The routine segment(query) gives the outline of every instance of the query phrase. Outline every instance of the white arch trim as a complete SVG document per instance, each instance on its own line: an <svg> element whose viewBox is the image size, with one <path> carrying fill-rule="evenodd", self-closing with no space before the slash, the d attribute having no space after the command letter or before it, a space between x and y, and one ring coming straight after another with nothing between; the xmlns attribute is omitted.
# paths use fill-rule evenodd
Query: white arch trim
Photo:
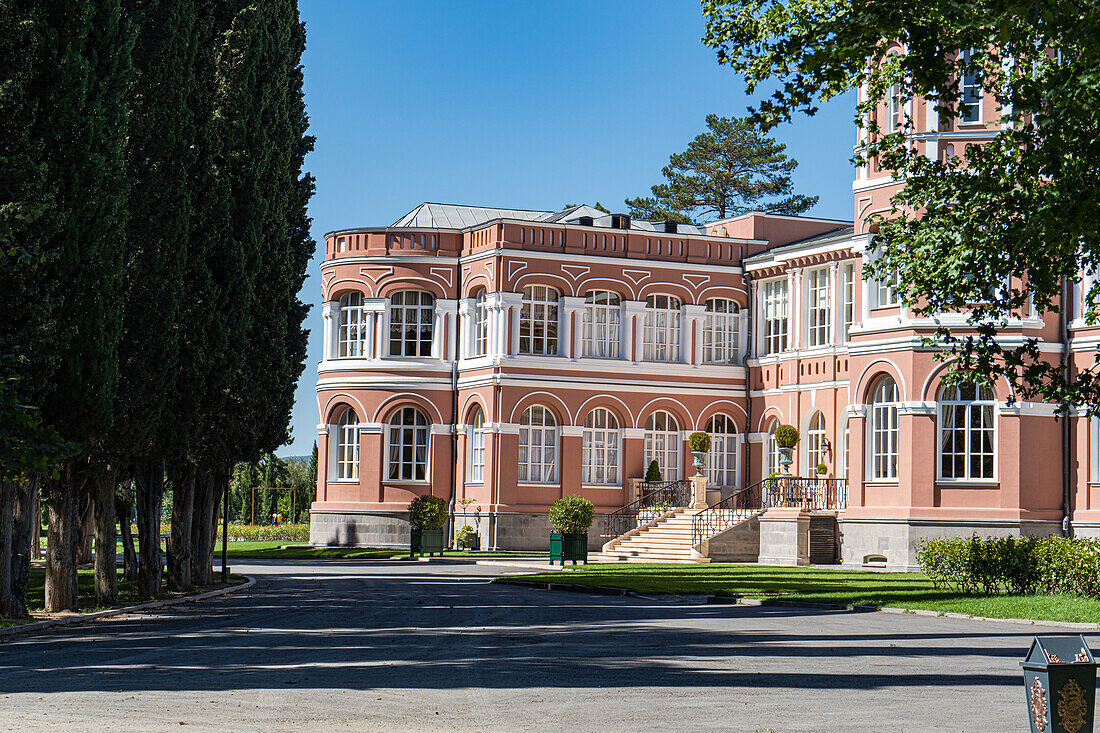
<svg viewBox="0 0 1100 733"><path fill-rule="evenodd" d="M584 402L578 409L575 415L576 420L579 424L587 414L585 407L589 403L598 399L605 398L619 403L624 411L628 418L625 422L629 424L636 424L636 419L633 413L626 404L620 399L612 395L604 394L595 395Z"/></svg>
<svg viewBox="0 0 1100 733"><path fill-rule="evenodd" d="M334 402L339 402L355 403L357 417L363 422L366 420L366 411L360 401L352 395L348 393L341 392L333 394L329 397L324 406L322 413L326 417L322 419L327 420L330 415L332 407Z"/></svg>
<svg viewBox="0 0 1100 733"><path fill-rule="evenodd" d="M470 411L470 402L475 402L481 407L483 414L487 418L488 414L487 407L482 396L475 392L467 396L461 408L460 415L466 415Z"/></svg>
<svg viewBox="0 0 1100 733"><path fill-rule="evenodd" d="M663 396L652 400L642 407L639 413L635 427L640 428L644 427L641 423L641 419L643 415L647 415L647 411L650 406L663 400L667 400L676 404L683 410L683 417L676 419L678 423L685 422L685 427L695 421L691 413L682 402L671 397Z"/></svg>
<svg viewBox="0 0 1100 733"><path fill-rule="evenodd" d="M601 281L621 284L622 288L625 292L618 293L624 299L637 300L636 292L633 286L623 280L617 278L607 277L590 277L576 286L576 291L578 295L584 297L590 289L602 289L600 283ZM614 290L619 290L619 288L608 288Z"/></svg>
<svg viewBox="0 0 1100 733"><path fill-rule="evenodd" d="M908 398L907 388L903 372L896 363L889 359L879 358L867 365L860 374L856 382L856 394L859 395L863 394L866 388L865 378L868 372L872 370L879 364L888 364L893 368L894 372L889 374L899 382L899 402L905 402Z"/></svg>
<svg viewBox="0 0 1100 733"><path fill-rule="evenodd" d="M782 410L773 405L768 407L767 407L761 415L758 422L758 432L766 432L765 427L769 421L773 419L778 420L782 423L784 419Z"/></svg>
<svg viewBox="0 0 1100 733"><path fill-rule="evenodd" d="M412 393L399 393L388 398L378 405L372 418L372 422L380 422L380 416L385 410L386 405L392 402L402 400L400 399L414 398L425 401L430 405L436 419L436 424L441 424L444 422L438 408L429 399L423 395ZM422 407L419 403L413 402L413 406Z"/></svg>
<svg viewBox="0 0 1100 733"><path fill-rule="evenodd" d="M696 430L704 430L704 420L714 415L710 414L712 409L719 405L729 405L739 410L744 417L748 419L748 412L741 406L736 403L729 400L717 400L707 405L695 419ZM733 415L726 414L732 419ZM721 411L716 409L715 414ZM746 423L746 431L749 427Z"/></svg>
<svg viewBox="0 0 1100 733"><path fill-rule="evenodd" d="M933 380L951 364L958 359L953 356L937 366L929 372L922 386L920 394L920 399L932 402L937 401L938 395L930 395L929 392ZM1013 400L1016 398L1016 393L1011 383L1003 375L999 378L1004 381Z"/></svg>
<svg viewBox="0 0 1100 733"><path fill-rule="evenodd" d="M531 402L526 402L527 398L539 396L545 396L555 401L560 405L562 414L564 419L561 424L573 424L573 418L565 402L558 396L546 391L530 392L522 398L513 408L509 417L509 422L515 423L517 416L516 412L519 408L521 404L525 405L523 409L525 410L532 406L540 404L546 400L535 400Z"/></svg>
<svg viewBox="0 0 1100 733"><path fill-rule="evenodd" d="M565 278L557 275L541 273L530 273L520 276L513 285L514 291L521 294L525 279L534 281L527 284L531 285L542 285L553 288L563 295L573 296L576 294L572 284ZM561 286L543 281L553 279L561 281L565 286Z"/></svg>
<svg viewBox="0 0 1100 733"><path fill-rule="evenodd" d="M326 283L326 288L324 296L326 300L332 300L333 298L331 294L343 284L350 284L361 290L369 297L374 297L374 289L373 285L364 280L353 278L340 278Z"/></svg>

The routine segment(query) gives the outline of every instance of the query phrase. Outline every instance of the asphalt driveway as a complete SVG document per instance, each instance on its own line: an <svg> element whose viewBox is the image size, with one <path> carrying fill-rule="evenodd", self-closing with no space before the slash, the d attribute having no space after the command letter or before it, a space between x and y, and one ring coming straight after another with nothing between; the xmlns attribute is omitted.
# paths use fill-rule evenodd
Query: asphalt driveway
<svg viewBox="0 0 1100 733"><path fill-rule="evenodd" d="M1027 728L1019 664L1033 634L1057 631L1026 625L882 614L677 603L488 585L490 576L530 570L468 565L381 561L250 561L233 569L259 578L254 589L166 610L155 615L122 617L0 641L0 730L179 730L182 725L225 731L344 730L551 730L574 731L664 730L1023 731Z"/></svg>

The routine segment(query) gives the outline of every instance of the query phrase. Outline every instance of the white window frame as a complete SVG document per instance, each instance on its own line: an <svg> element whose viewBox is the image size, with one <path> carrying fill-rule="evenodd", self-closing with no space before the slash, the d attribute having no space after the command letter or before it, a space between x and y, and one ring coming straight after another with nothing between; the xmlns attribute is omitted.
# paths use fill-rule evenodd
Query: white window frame
<svg viewBox="0 0 1100 733"><path fill-rule="evenodd" d="M867 433L868 442L867 457L869 482L898 482L897 468L899 431L898 426L898 405L899 393L896 383L892 377L887 375L879 378L875 385L868 415L869 421Z"/></svg>
<svg viewBox="0 0 1100 733"><path fill-rule="evenodd" d="M387 467L386 472L387 482L406 483L428 483L430 479L430 422L424 413L416 407L408 406L396 409L387 425L385 453ZM397 451L397 459L395 463L395 451Z"/></svg>
<svg viewBox="0 0 1100 733"><path fill-rule="evenodd" d="M1100 416L1093 416L1089 418L1090 438L1090 458L1089 483L1100 483Z"/></svg>
<svg viewBox="0 0 1100 733"><path fill-rule="evenodd" d="M775 433L780 423L778 419L773 418L768 425L767 436L765 443L765 478L770 475L781 471L780 456L781 456L778 444L775 438Z"/></svg>
<svg viewBox="0 0 1100 733"><path fill-rule="evenodd" d="M591 290L586 293L583 320L583 353L584 357L619 359L620 355L621 323L621 294L608 290Z"/></svg>
<svg viewBox="0 0 1100 733"><path fill-rule="evenodd" d="M467 471L464 483L471 484L483 484L485 467L485 424L484 413L480 406L475 406L467 431Z"/></svg>
<svg viewBox="0 0 1100 733"><path fill-rule="evenodd" d="M807 346L812 347L819 347L828 345L831 340L831 290L832 284L831 271L829 267L811 269L805 273L806 289L806 316Z"/></svg>
<svg viewBox="0 0 1100 733"><path fill-rule="evenodd" d="M335 457L333 480L339 482L357 482L359 477L359 429L358 418L355 412L351 407L346 407L335 424L335 449L334 453Z"/></svg>
<svg viewBox="0 0 1100 733"><path fill-rule="evenodd" d="M781 278L762 282L761 287L761 312L763 324L761 331L764 355L780 353L786 351L788 343L788 282L786 278Z"/></svg>
<svg viewBox="0 0 1100 733"><path fill-rule="evenodd" d="M488 352L488 324L487 291L483 287L475 296L474 302L472 326L473 330L472 347L472 356L476 357L485 356Z"/></svg>
<svg viewBox="0 0 1100 733"><path fill-rule="evenodd" d="M619 421L613 412L606 408L598 407L590 411L586 417L582 431L582 485L599 486L611 486L620 485L620 432Z"/></svg>
<svg viewBox="0 0 1100 733"><path fill-rule="evenodd" d="M678 419L667 411L659 410L651 414L647 419L644 431L644 461L647 469L653 459L657 461L663 481L673 481L681 479L681 465L682 441Z"/></svg>
<svg viewBox="0 0 1100 733"><path fill-rule="evenodd" d="M711 436L712 442L706 460L706 473L709 484L720 487L740 487L740 436L733 418L723 413L718 413L707 421L705 431Z"/></svg>
<svg viewBox="0 0 1100 733"><path fill-rule="evenodd" d="M525 355L558 356L559 294L555 288L543 285L531 285L523 288L520 317L519 352Z"/></svg>
<svg viewBox="0 0 1100 733"><path fill-rule="evenodd" d="M681 360L682 300L676 296L661 294L647 296L645 309L643 361L674 363Z"/></svg>
<svg viewBox="0 0 1100 733"><path fill-rule="evenodd" d="M706 300L703 333L703 362L709 364L740 364L739 342L740 334L740 306L734 299L714 298Z"/></svg>
<svg viewBox="0 0 1100 733"><path fill-rule="evenodd" d="M813 413L807 423L806 438L807 476L817 477L816 467L820 464L825 464L826 424L824 414L818 410Z"/></svg>
<svg viewBox="0 0 1100 733"><path fill-rule="evenodd" d="M873 308L879 308L894 307L900 305L900 300L897 294L898 275L894 274L889 280L885 281L877 279L871 280L869 284L872 296Z"/></svg>
<svg viewBox="0 0 1100 733"><path fill-rule="evenodd" d="M350 358L363 357L366 352L368 335L366 331L366 319L363 293L356 291L350 291L342 295L339 300L339 329L338 358Z"/></svg>
<svg viewBox="0 0 1100 733"><path fill-rule="evenodd" d="M841 266L841 307L842 341L847 342L851 339L850 331L855 322L855 263L847 263Z"/></svg>
<svg viewBox="0 0 1100 733"><path fill-rule="evenodd" d="M840 436L842 443L838 456L841 466L838 466L837 477L847 480L849 475L850 457L850 426L846 422Z"/></svg>
<svg viewBox="0 0 1100 733"><path fill-rule="evenodd" d="M389 342L387 353L391 358L431 358L432 348L434 336L435 298L430 292L418 290L405 290L392 293L388 296ZM408 302L410 298L416 299L412 303Z"/></svg>
<svg viewBox="0 0 1100 733"><path fill-rule="evenodd" d="M885 106L886 104L885 134L891 134L901 130L905 123L904 112L905 105L901 97L901 91L900 84L895 82L887 88ZM893 57L899 56L898 52L892 52L887 55Z"/></svg>
<svg viewBox="0 0 1100 733"><path fill-rule="evenodd" d="M554 413L548 408L542 405L534 405L527 408L521 416L518 443L518 484L558 484L557 469L560 431Z"/></svg>
<svg viewBox="0 0 1100 733"><path fill-rule="evenodd" d="M968 73L964 71L961 75L959 81L959 109L958 120L960 124L981 124L983 120L982 108L983 92L976 72ZM971 48L960 53L960 58L964 66L969 65L973 52ZM968 107L967 112L963 111L963 105Z"/></svg>
<svg viewBox="0 0 1100 733"><path fill-rule="evenodd" d="M997 401L993 390L988 387L969 385L946 386L941 389L937 406L937 481L951 483L997 483ZM973 461L989 457L989 475L975 475ZM945 471L945 462L949 456L962 460L963 468L962 475L955 475L954 465L949 471ZM983 437L988 437L991 451L975 451L975 441L980 442ZM971 388L976 399L968 399L964 396ZM975 419L980 422L976 428Z"/></svg>

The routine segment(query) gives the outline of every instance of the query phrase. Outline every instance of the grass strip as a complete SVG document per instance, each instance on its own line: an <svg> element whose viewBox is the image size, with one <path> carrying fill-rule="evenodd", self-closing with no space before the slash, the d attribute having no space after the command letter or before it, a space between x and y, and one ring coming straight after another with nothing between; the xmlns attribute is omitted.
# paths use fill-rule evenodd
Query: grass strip
<svg viewBox="0 0 1100 733"><path fill-rule="evenodd" d="M1100 600L1068 596L979 595L935 588L925 575L918 573L887 573L813 568L731 564L597 564L560 571L521 576L523 580L552 583L620 588L644 594L710 595L783 599L791 602L916 609L998 618L1100 623Z"/></svg>

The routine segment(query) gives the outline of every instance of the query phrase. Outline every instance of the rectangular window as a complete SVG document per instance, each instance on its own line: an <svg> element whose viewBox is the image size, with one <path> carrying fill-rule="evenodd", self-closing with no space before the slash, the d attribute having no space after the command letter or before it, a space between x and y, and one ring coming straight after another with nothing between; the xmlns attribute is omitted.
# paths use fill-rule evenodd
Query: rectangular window
<svg viewBox="0 0 1100 733"><path fill-rule="evenodd" d="M728 299L709 299L705 305L706 312L703 331L703 362L710 364L739 364L739 309L736 302Z"/></svg>
<svg viewBox="0 0 1100 733"><path fill-rule="evenodd" d="M897 296L896 287L898 280L896 275L886 281L875 280L870 283L873 299L872 297L873 307L877 308L897 306L899 303Z"/></svg>
<svg viewBox="0 0 1100 733"><path fill-rule="evenodd" d="M831 317L830 296L831 281L829 269L825 268L819 268L808 272L807 285L807 306L808 346L813 347L826 345L829 341L829 334Z"/></svg>
<svg viewBox="0 0 1100 733"><path fill-rule="evenodd" d="M968 69L963 72L960 87L960 108L959 121L965 123L978 123L982 120L981 109L982 92L980 84L980 79L977 69ZM961 54L961 60L965 67L970 64L973 51L968 49Z"/></svg>
<svg viewBox="0 0 1100 733"><path fill-rule="evenodd" d="M520 354L557 356L558 352L557 332L558 328L558 291L546 286L529 286L524 288L520 316Z"/></svg>
<svg viewBox="0 0 1100 733"><path fill-rule="evenodd" d="M763 283L763 313L764 355L778 353L787 350L787 313L788 291L786 278Z"/></svg>
<svg viewBox="0 0 1100 733"><path fill-rule="evenodd" d="M680 362L681 332L681 301L674 296L660 295L648 296L645 312L644 335L644 350L643 357L645 361Z"/></svg>
<svg viewBox="0 0 1100 733"><path fill-rule="evenodd" d="M390 299L390 356L399 357L430 357L432 349L434 309L434 297L429 293L421 291L394 292Z"/></svg>
<svg viewBox="0 0 1100 733"><path fill-rule="evenodd" d="M609 291L600 290L589 292L586 297L583 325L583 352L585 357L608 358L619 358L620 346L620 338L621 300L619 294Z"/></svg>
<svg viewBox="0 0 1100 733"><path fill-rule="evenodd" d="M850 338L850 330L854 322L855 302L855 283L854 264L848 263L841 268L842 281L841 285L842 309L841 315L842 319L842 341L847 342Z"/></svg>

